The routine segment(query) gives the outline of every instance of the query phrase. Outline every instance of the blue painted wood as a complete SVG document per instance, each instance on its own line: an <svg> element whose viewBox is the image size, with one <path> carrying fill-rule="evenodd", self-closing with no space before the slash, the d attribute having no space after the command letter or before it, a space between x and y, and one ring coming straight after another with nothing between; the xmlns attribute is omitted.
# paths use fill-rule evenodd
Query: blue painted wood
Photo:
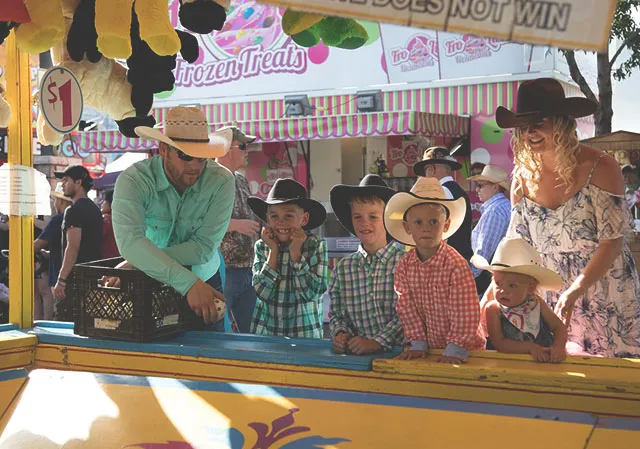
<svg viewBox="0 0 640 449"><path fill-rule="evenodd" d="M9 323L10 324L0 324L0 332L9 331L18 329L18 325Z"/></svg>
<svg viewBox="0 0 640 449"><path fill-rule="evenodd" d="M39 323L32 331L38 336L40 343L140 352L223 359L317 367L364 371L370 371L374 359L391 357L400 352L361 356L339 355L332 352L330 340L321 340L293 339L278 337L269 337L241 334L224 334L212 332L188 332L181 336L163 341L159 340L151 343L134 343L103 340L78 336L73 334L73 329Z"/></svg>
<svg viewBox="0 0 640 449"><path fill-rule="evenodd" d="M73 331L74 326L74 322L70 322L50 321L41 320L39 321L35 321L34 326L37 327L57 328L64 329L72 329Z"/></svg>
<svg viewBox="0 0 640 449"><path fill-rule="evenodd" d="M23 378L27 378L27 371L22 368L18 368L20 369L15 369L4 371L0 371L0 382L14 380L14 379Z"/></svg>

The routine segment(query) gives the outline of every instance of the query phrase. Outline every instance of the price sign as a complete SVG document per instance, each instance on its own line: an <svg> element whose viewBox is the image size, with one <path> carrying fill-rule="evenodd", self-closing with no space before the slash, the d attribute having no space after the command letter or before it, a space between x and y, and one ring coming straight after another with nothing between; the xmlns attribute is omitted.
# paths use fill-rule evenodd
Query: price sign
<svg viewBox="0 0 640 449"><path fill-rule="evenodd" d="M78 125L82 116L83 104L82 92L79 84L73 73L69 70L63 67L53 67L44 74L40 87L40 104L41 112L47 122L55 131L65 134L74 130Z"/></svg>

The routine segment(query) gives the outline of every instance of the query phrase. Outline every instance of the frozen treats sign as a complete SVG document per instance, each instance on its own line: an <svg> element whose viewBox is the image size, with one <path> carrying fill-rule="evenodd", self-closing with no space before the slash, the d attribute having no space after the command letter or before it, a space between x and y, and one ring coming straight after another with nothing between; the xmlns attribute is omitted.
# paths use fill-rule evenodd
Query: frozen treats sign
<svg viewBox="0 0 640 449"><path fill-rule="evenodd" d="M552 45L563 48L577 48L598 51L607 47L611 21L617 0L562 0L558 1L538 0L265 0L270 3L306 11L330 15L339 15L460 33L496 37L502 39Z"/></svg>
<svg viewBox="0 0 640 449"><path fill-rule="evenodd" d="M252 1L239 2L233 1L223 30L199 37L203 52L194 65L179 59L175 70L176 86L192 87L211 86L254 77L264 74L277 74L281 73L300 74L306 72L308 59L307 50L296 45L283 33L281 24L282 12L279 8L262 4ZM171 7L176 8L178 3L176 0Z"/></svg>

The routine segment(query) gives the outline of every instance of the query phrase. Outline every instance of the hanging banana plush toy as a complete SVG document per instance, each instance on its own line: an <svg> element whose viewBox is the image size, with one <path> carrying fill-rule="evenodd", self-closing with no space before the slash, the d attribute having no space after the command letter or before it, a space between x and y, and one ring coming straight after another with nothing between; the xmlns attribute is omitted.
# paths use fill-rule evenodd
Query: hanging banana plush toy
<svg viewBox="0 0 640 449"><path fill-rule="evenodd" d="M284 14L282 20L282 25L284 33L291 36L292 40L302 47L311 47L316 45L321 41L326 45L346 49L356 49L362 47L368 41L369 37L367 30L359 23L355 20L346 18L326 16L312 13L307 13L295 11L291 9L287 9Z"/></svg>

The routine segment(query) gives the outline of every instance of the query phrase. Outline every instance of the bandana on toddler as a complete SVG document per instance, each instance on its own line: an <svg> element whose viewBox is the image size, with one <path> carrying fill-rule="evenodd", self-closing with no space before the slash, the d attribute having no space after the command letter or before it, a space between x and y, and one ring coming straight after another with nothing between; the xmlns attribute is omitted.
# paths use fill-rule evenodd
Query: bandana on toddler
<svg viewBox="0 0 640 449"><path fill-rule="evenodd" d="M541 309L539 306L537 297L532 296L525 299L525 301L519 305L511 308L499 304L501 312L509 322L510 322L517 328L524 333L532 335L534 339L537 337L540 331Z"/></svg>

